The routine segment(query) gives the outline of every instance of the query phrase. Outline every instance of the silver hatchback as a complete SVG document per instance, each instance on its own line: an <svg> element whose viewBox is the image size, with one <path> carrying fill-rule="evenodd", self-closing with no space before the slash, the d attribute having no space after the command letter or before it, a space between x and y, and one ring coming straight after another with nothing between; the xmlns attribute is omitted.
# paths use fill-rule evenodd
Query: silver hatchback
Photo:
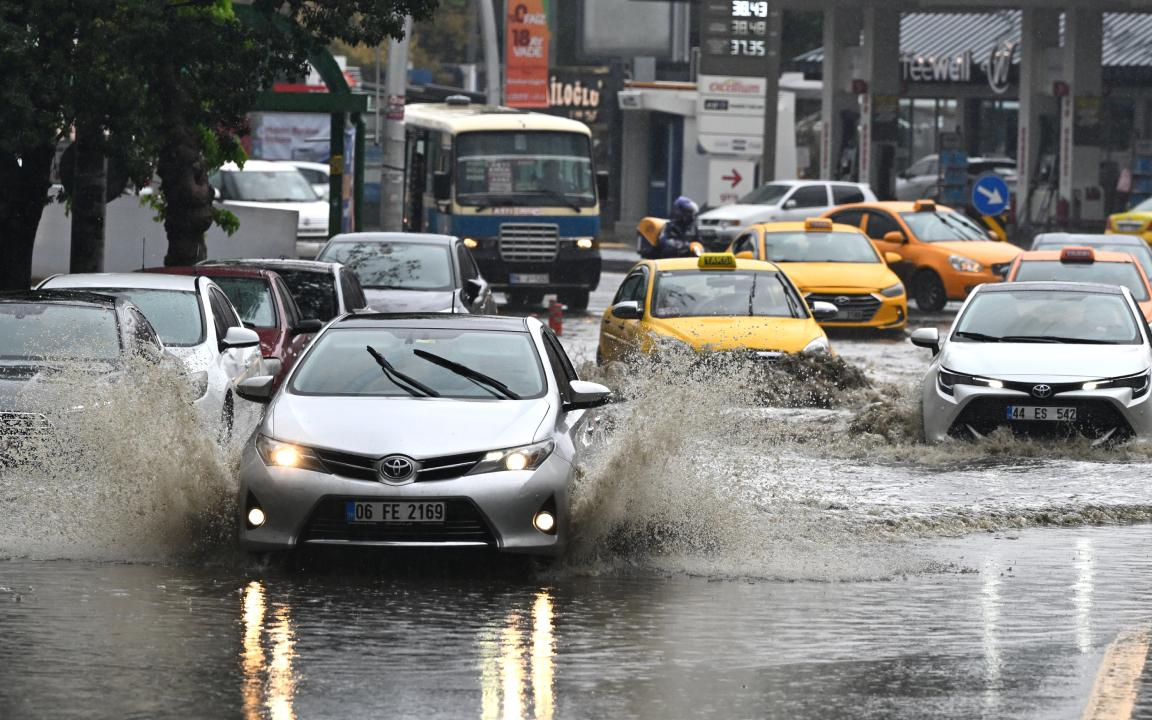
<svg viewBox="0 0 1152 720"><path fill-rule="evenodd" d="M241 396L270 403L265 418L243 454L239 487L240 541L246 550L273 551L308 545L432 547L487 547L509 552L554 555L563 552L569 531L569 494L582 444L586 411L610 401L608 388L580 380L555 336L536 319L433 315L362 315L339 317L320 334L274 396L269 379L254 379L241 386Z"/></svg>

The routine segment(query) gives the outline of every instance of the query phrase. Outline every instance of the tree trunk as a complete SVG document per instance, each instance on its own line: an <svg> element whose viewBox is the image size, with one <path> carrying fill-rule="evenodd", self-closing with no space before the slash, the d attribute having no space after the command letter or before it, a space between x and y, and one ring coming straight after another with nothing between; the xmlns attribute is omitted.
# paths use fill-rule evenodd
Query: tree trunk
<svg viewBox="0 0 1152 720"><path fill-rule="evenodd" d="M157 170L166 207L164 223L169 245L164 261L165 266L180 266L191 265L207 258L204 236L212 224L214 194L204 167L202 142L198 132L181 124L170 126L169 140L161 149Z"/></svg>
<svg viewBox="0 0 1152 720"><path fill-rule="evenodd" d="M22 290L30 288L33 252L36 234L51 184L50 179L51 166L55 155L55 145L50 142L16 153L0 153L0 290Z"/></svg>
<svg viewBox="0 0 1152 720"><path fill-rule="evenodd" d="M72 206L70 273L104 272L107 171L106 159L101 147L102 130L97 126L82 124L77 126Z"/></svg>

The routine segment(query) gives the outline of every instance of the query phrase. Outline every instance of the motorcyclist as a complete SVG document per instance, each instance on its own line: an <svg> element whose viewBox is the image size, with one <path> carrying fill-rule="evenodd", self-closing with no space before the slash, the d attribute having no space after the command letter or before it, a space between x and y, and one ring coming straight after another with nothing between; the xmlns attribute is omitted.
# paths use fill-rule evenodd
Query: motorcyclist
<svg viewBox="0 0 1152 720"><path fill-rule="evenodd" d="M674 202L670 214L670 218L661 231L657 243L657 257L663 258L688 257L694 254L691 244L697 241L696 217L699 210L697 204L688 197L680 196Z"/></svg>

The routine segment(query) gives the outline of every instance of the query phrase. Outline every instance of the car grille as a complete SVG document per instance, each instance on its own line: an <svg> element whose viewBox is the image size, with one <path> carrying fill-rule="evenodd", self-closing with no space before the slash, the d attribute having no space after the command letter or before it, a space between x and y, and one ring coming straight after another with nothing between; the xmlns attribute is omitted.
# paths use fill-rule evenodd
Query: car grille
<svg viewBox="0 0 1152 720"><path fill-rule="evenodd" d="M557 255L559 230L556 224L503 224L500 228L500 250L503 260L514 262L553 261Z"/></svg>
<svg viewBox="0 0 1152 720"><path fill-rule="evenodd" d="M1140 232L1145 228L1145 223L1141 221L1126 220L1116 221L1115 226L1118 231L1127 232Z"/></svg>
<svg viewBox="0 0 1152 720"><path fill-rule="evenodd" d="M0 412L0 437L25 437L46 435L51 429L51 424L45 415L38 413L16 412Z"/></svg>
<svg viewBox="0 0 1152 720"><path fill-rule="evenodd" d="M991 271L1002 278L1007 275L1011 266L1012 262L1008 262L1004 263L1000 263L991 265Z"/></svg>
<svg viewBox="0 0 1152 720"><path fill-rule="evenodd" d="M482 459L485 453L480 452L434 457L417 461L417 471L415 481L419 482L451 479L463 476ZM329 470L335 474L354 479L373 481L379 481L378 464L382 458L366 456L329 450L316 449L315 453Z"/></svg>
<svg viewBox="0 0 1152 720"><path fill-rule="evenodd" d="M445 521L441 523L349 523L345 518L345 505L347 501L364 499L349 497L326 497L319 502L305 526L300 538L301 542L318 541L370 542L477 542L495 546L496 539L483 516L470 500L443 500L432 498L419 498L432 502L445 502ZM384 498L372 498L373 501L389 501Z"/></svg>
<svg viewBox="0 0 1152 720"><path fill-rule="evenodd" d="M1094 439L1099 438L1114 430L1121 436L1129 436L1134 433L1125 418L1109 402L1078 399L1063 399L1058 396L1041 400L1030 397L982 397L973 399L958 416L950 430L950 435L962 437L969 436L968 427L983 436L1002 426L1010 427L1015 434L1061 436L1081 435ZM1011 405L1062 407L1077 407L1077 420L1071 423L1042 421L1007 421L1007 408Z"/></svg>
<svg viewBox="0 0 1152 720"><path fill-rule="evenodd" d="M834 322L866 322L872 320L882 303L879 299L869 294L813 294L807 295L806 299L810 305L815 302L820 301L831 303L839 309L839 314L830 320Z"/></svg>

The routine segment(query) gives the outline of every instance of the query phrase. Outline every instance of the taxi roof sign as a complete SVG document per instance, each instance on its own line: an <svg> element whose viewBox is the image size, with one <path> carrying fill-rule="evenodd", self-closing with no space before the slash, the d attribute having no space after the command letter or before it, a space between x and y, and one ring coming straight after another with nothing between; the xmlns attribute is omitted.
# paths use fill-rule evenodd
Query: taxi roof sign
<svg viewBox="0 0 1152 720"><path fill-rule="evenodd" d="M915 212L936 212L936 203L931 200L918 200L914 202L913 211Z"/></svg>
<svg viewBox="0 0 1152 720"><path fill-rule="evenodd" d="M730 253L704 253L699 256L697 266L701 270L733 270L737 268L736 257Z"/></svg>
<svg viewBox="0 0 1152 720"><path fill-rule="evenodd" d="M822 218L809 218L805 220L804 228L806 232L828 232L833 230L833 224L830 219Z"/></svg>
<svg viewBox="0 0 1152 720"><path fill-rule="evenodd" d="M1063 263L1081 263L1090 264L1095 262L1095 255L1094 251L1091 247L1083 246L1072 246L1061 249L1060 260Z"/></svg>

